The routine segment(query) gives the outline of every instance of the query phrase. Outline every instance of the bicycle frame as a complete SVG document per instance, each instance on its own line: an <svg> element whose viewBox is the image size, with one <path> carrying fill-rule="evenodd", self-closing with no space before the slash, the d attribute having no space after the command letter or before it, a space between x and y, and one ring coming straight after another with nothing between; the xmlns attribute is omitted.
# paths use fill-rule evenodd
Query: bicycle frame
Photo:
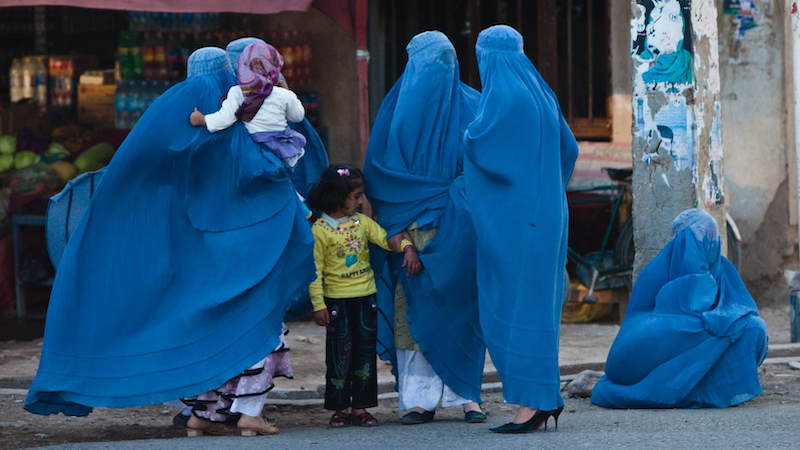
<svg viewBox="0 0 800 450"><path fill-rule="evenodd" d="M617 184L594 187L572 189L566 192L571 193L609 192L609 195L601 195L595 198L568 200L568 204L599 204L612 203L613 207L610 220L603 239L599 253L601 260L608 249L612 231L618 215L619 210L626 193L630 191L630 187L625 184ZM628 264L616 265L600 270L595 263L583 257L572 248L568 246L567 251L570 258L573 262L597 271L599 275L606 275L622 273L631 270L632 266Z"/></svg>

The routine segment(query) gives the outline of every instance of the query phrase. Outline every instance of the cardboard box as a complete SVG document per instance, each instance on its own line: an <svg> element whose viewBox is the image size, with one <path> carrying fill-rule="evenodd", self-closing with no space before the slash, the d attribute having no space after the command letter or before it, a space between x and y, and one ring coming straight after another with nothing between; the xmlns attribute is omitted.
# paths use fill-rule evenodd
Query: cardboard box
<svg viewBox="0 0 800 450"><path fill-rule="evenodd" d="M48 61L49 76L60 76L77 77L84 72L93 69L97 67L97 60L96 56L71 55L67 56L51 55Z"/></svg>
<svg viewBox="0 0 800 450"><path fill-rule="evenodd" d="M110 85L115 84L115 74L113 69L109 70L95 71L87 71L82 74L79 79L79 83L82 85Z"/></svg>
<svg viewBox="0 0 800 450"><path fill-rule="evenodd" d="M114 127L116 113L115 104L116 85L88 85L80 84L78 87L78 121L81 123L91 124L110 127Z"/></svg>

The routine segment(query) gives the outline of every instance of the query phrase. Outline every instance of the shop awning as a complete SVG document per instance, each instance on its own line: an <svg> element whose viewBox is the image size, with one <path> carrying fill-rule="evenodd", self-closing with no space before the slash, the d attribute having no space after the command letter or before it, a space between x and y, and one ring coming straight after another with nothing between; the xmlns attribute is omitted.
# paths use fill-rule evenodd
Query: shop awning
<svg viewBox="0 0 800 450"><path fill-rule="evenodd" d="M262 14L270 14L285 11L307 11L313 0L0 0L0 7L49 5L54 6L67 6L98 9L110 9L140 11L197 13L202 12L216 12Z"/></svg>

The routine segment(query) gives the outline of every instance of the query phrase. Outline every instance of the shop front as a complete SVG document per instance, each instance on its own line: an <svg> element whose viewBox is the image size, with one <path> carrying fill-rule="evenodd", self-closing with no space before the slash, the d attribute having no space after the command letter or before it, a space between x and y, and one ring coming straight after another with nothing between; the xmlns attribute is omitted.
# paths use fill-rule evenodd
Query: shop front
<svg viewBox="0 0 800 450"><path fill-rule="evenodd" d="M44 311L53 274L43 242L43 217L49 197L77 175L103 167L150 104L169 87L185 78L186 60L193 50L210 45L224 47L232 40L245 36L257 36L278 47L285 59L284 75L305 106L306 116L321 136L331 160L361 162L368 137L366 75L366 34L366 0L338 1L327 0L211 1L37 1L13 0L0 2L0 200L0 311L16 308L19 315L33 316Z"/></svg>

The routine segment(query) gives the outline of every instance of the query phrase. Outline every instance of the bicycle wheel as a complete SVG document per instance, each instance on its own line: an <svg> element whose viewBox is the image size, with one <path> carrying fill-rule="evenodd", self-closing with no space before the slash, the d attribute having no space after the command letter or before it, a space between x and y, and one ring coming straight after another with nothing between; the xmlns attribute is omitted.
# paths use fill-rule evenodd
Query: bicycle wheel
<svg viewBox="0 0 800 450"><path fill-rule="evenodd" d="M628 218L621 227L617 236L617 241L615 247L615 264L618 266L627 266L632 267L634 262L635 254L635 250L633 240L633 223L632 218ZM625 283L629 289L632 289L633 283L631 270L631 274L625 277Z"/></svg>
<svg viewBox="0 0 800 450"><path fill-rule="evenodd" d="M729 214L726 214L727 250L727 259L733 264L737 271L739 271L741 262L741 247L740 242L741 240L738 228L733 219Z"/></svg>

